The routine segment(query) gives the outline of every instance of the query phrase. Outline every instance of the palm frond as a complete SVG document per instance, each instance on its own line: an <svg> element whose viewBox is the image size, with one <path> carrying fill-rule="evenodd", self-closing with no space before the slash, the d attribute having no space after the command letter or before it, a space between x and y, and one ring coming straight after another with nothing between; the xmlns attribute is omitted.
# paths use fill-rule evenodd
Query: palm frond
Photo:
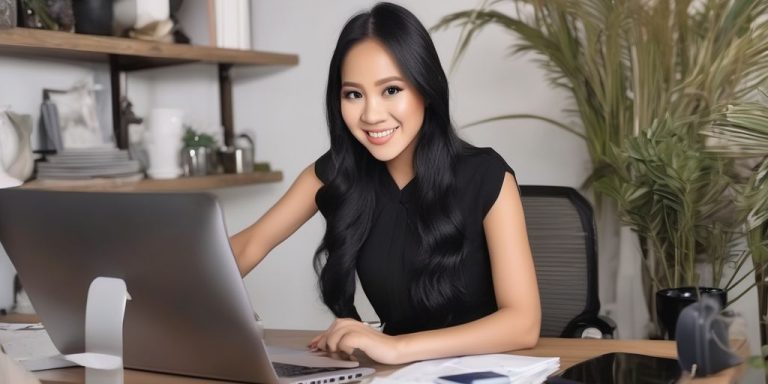
<svg viewBox="0 0 768 384"><path fill-rule="evenodd" d="M584 139L586 138L584 134L569 126L552 119L543 116L530 114L514 114L510 115L505 115L479 120L462 126L461 128L467 128L491 122L506 120L523 119L534 119L543 121L560 128L581 138Z"/></svg>
<svg viewBox="0 0 768 384"><path fill-rule="evenodd" d="M599 194L616 200L622 220L646 238L645 265L656 288L684 283L695 284L698 277L691 265L704 248L720 253L710 257L716 279L720 277L723 263L731 258L726 246L738 235L737 220L729 210L737 193L742 219L752 222L749 228L768 227L768 170L738 186L731 177L733 157L768 156L768 112L764 105L751 100L768 79L768 0L663 0L579 0L486 0L476 9L445 16L435 28L462 27L462 31L455 54L454 66L481 29L496 25L517 37L509 46L511 54L532 53L551 85L568 91L572 100L563 110L579 120L581 126L576 127L525 114L506 115L474 122L470 126L508 119L538 118L584 138L593 163L593 172L585 183L594 187ZM496 6L514 3L516 14L503 14Z"/></svg>

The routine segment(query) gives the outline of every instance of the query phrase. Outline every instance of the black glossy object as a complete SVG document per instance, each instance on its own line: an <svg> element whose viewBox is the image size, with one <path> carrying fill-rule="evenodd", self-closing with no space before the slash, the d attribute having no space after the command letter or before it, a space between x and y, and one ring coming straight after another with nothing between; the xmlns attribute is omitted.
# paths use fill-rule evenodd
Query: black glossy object
<svg viewBox="0 0 768 384"><path fill-rule="evenodd" d="M675 328L680 314L684 308L698 301L700 297L710 297L719 302L721 308L725 307L727 300L727 293L723 289L715 288L698 287L698 293L696 287L681 287L679 288L670 288L657 291L656 296L656 309L659 321L661 327L662 335L666 334L669 340L675 340Z"/></svg>
<svg viewBox="0 0 768 384"><path fill-rule="evenodd" d="M73 0L72 4L75 17L75 31L78 33L100 35L112 35L113 13L113 2L101 0Z"/></svg>
<svg viewBox="0 0 768 384"><path fill-rule="evenodd" d="M594 383L607 384L663 383L674 383L680 378L681 370L676 360L672 359L629 353L608 353L577 364L565 370L562 374L548 378L546 383L555 384L590 384Z"/></svg>

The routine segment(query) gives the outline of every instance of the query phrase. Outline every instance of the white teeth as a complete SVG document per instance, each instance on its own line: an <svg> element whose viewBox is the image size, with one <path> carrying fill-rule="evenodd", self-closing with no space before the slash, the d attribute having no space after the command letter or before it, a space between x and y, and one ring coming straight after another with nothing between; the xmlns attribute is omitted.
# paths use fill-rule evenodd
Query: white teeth
<svg viewBox="0 0 768 384"><path fill-rule="evenodd" d="M387 136L391 134L395 131L394 127L393 129L385 130L387 131L373 132L371 131L367 132L369 136L376 138L386 137Z"/></svg>

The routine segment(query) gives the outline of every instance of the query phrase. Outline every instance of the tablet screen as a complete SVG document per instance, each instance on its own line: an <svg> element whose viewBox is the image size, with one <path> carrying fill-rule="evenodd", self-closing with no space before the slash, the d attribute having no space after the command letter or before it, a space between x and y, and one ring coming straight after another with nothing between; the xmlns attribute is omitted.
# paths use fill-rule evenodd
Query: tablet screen
<svg viewBox="0 0 768 384"><path fill-rule="evenodd" d="M551 380L552 383L590 383L613 384L638 383L675 383L682 373L677 360L652 356L628 353L608 353L575 365L565 370L559 377L566 380Z"/></svg>

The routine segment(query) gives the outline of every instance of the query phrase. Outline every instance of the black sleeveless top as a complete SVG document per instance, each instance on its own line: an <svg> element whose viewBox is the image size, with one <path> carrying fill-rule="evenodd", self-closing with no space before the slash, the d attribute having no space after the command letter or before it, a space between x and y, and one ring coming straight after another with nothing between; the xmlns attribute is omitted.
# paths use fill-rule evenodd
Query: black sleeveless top
<svg viewBox="0 0 768 384"><path fill-rule="evenodd" d="M418 251L418 232L416 228L415 185L412 179L401 191L382 162L380 171L376 172L377 184L373 220L368 237L362 246L357 261L357 273L364 291L384 326L384 332L393 335L446 327L466 323L488 315L497 310L493 286L489 256L483 225L483 220L499 195L505 173L515 174L499 154L490 148L478 148L470 147L458 159L456 166L455 195L464 223L465 253L460 270L463 275L465 293L461 305L454 308L449 316L438 319L429 318L414 307L409 299L410 274L414 267L411 262ZM331 155L328 151L315 162L315 174L325 184L335 173ZM316 197L316 202L323 212L324 201Z"/></svg>

